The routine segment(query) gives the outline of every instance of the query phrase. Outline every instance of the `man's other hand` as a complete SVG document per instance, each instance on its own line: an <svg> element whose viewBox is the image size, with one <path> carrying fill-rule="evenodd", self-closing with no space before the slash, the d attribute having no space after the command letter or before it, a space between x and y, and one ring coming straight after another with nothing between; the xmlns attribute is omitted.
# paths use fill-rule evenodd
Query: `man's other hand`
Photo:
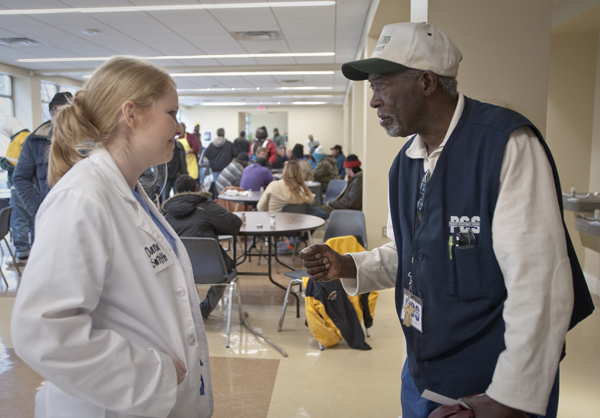
<svg viewBox="0 0 600 418"><path fill-rule="evenodd" d="M525 412L511 408L496 401L484 394L485 395L471 397L467 397L459 399L473 409L476 418L528 418Z"/></svg>
<svg viewBox="0 0 600 418"><path fill-rule="evenodd" d="M312 245L306 248L299 253L299 257L303 260L303 264L312 280L317 281L328 281L340 278L356 278L356 266L352 257L346 255L342 256L327 245L321 244L317 245Z"/></svg>

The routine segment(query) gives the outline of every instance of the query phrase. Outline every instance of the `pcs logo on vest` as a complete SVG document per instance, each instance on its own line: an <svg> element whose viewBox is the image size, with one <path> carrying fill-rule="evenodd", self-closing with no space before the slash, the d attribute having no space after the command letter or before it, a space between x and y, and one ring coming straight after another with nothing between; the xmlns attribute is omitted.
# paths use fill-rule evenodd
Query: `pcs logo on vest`
<svg viewBox="0 0 600 418"><path fill-rule="evenodd" d="M469 216L450 216L449 229L450 227L450 233L456 232L456 229L459 228L459 232L465 232L470 231L477 235L480 231L480 216L467 217Z"/></svg>

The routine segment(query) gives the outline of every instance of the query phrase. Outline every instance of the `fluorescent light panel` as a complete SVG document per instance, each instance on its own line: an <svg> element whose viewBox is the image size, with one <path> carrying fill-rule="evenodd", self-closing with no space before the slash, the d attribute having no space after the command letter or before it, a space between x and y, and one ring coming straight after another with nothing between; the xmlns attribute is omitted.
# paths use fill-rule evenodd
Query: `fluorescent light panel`
<svg viewBox="0 0 600 418"><path fill-rule="evenodd" d="M200 77L211 76L209 77L218 76L254 76L277 75L330 75L334 74L334 71L266 71L264 72L228 72L194 73L171 73L170 75L173 77Z"/></svg>
<svg viewBox="0 0 600 418"><path fill-rule="evenodd" d="M288 75L330 75L334 74L334 71L267 71L265 72L223 72L201 73L171 73L170 75L173 77L208 77L231 76L255 76ZM83 75L83 78L91 78L91 74L87 75Z"/></svg>
<svg viewBox="0 0 600 418"><path fill-rule="evenodd" d="M335 1L296 1L294 2L251 3L202 4L178 5L140 6L116 7L75 8L37 9L26 9L0 10L0 15L27 15L50 14L79 13L106 13L129 12L145 12L168 11L226 9L249 8L272 8L295 7L318 7L335 5Z"/></svg>
<svg viewBox="0 0 600 418"><path fill-rule="evenodd" d="M319 53L287 53L245 54L202 55L191 55L169 56L148 56L136 57L148 60L171 60L206 59L217 59L240 58L274 58L297 57L315 57L334 56L335 52L323 52ZM107 61L113 57L72 57L70 58L45 58L17 59L18 62L38 63L47 62L78 62L101 61Z"/></svg>
<svg viewBox="0 0 600 418"><path fill-rule="evenodd" d="M282 106L290 105L290 103L274 102L204 102L197 105L204 106L261 106L259 105L269 106L284 105ZM327 102L319 102L313 101L315 102L292 102L291 105L318 105L331 104Z"/></svg>

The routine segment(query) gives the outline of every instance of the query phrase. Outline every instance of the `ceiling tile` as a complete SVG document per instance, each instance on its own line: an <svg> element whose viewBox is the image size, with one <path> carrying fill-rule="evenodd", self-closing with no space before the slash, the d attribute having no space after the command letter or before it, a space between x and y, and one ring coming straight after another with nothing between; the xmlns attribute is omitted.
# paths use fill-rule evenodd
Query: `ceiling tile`
<svg viewBox="0 0 600 418"><path fill-rule="evenodd" d="M167 23L190 24L196 23L211 22L215 20L213 16L207 10L172 10L174 11L145 12L156 19L156 21ZM175 4L184 4L181 0L177 0ZM161 4L165 4L165 1L163 0Z"/></svg>
<svg viewBox="0 0 600 418"><path fill-rule="evenodd" d="M269 8L251 8L247 9L214 9L210 10L210 14L218 20L222 22L226 22L234 20L243 21L247 21L266 20L273 19L273 14Z"/></svg>
<svg viewBox="0 0 600 418"><path fill-rule="evenodd" d="M171 23L165 22L165 25L178 32L179 33L197 33L216 32L220 32L227 33L227 29L226 31L221 24L213 19L214 20L195 23L190 22L180 23Z"/></svg>
<svg viewBox="0 0 600 418"><path fill-rule="evenodd" d="M317 30L295 31L285 31L285 36L288 41L304 41L308 40L313 41L318 41L332 39L334 34L333 28L324 28Z"/></svg>
<svg viewBox="0 0 600 418"><path fill-rule="evenodd" d="M220 21L228 32L256 31L279 31L280 29L278 24L276 20L272 18L273 19L251 20L222 20Z"/></svg>
<svg viewBox="0 0 600 418"><path fill-rule="evenodd" d="M283 53L290 52L290 50L286 41L281 40L279 41L238 41L249 53L275 53L279 52Z"/></svg>
<svg viewBox="0 0 600 418"><path fill-rule="evenodd" d="M312 19L278 19L279 23L284 33L298 31L307 31L329 27L333 27L335 20L332 18L316 18Z"/></svg>
<svg viewBox="0 0 600 418"><path fill-rule="evenodd" d="M309 52L334 52L334 43L333 38L329 39L322 39L317 42L313 41L305 40L288 40L288 43L292 51L296 53Z"/></svg>
<svg viewBox="0 0 600 418"><path fill-rule="evenodd" d="M369 8L369 2L360 1L352 2L339 2L337 5L337 18L357 18L362 16L366 16Z"/></svg>
<svg viewBox="0 0 600 418"><path fill-rule="evenodd" d="M293 19L298 19L335 18L336 11L334 6L324 6L322 7L301 7L279 8L272 9L274 14L278 20Z"/></svg>

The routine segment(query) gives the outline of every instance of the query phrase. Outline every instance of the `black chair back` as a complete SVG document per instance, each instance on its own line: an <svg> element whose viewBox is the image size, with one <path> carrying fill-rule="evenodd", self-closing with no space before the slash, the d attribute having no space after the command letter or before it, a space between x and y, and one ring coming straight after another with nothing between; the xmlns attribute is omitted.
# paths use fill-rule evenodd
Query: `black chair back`
<svg viewBox="0 0 600 418"><path fill-rule="evenodd" d="M343 210L339 209L333 211L330 216L328 222L323 239L324 242L331 238L350 235L356 237L360 237L359 242L362 240L362 244L365 249L367 249L368 245L365 220L364 213L360 211L350 210Z"/></svg>
<svg viewBox="0 0 600 418"><path fill-rule="evenodd" d="M0 210L1 210L5 208L10 206L10 203L9 199L0 199Z"/></svg>
<svg viewBox="0 0 600 418"><path fill-rule="evenodd" d="M195 284L213 284L227 282L229 276L218 241L213 238L202 238L182 237L181 240L187 250L192 266Z"/></svg>
<svg viewBox="0 0 600 418"><path fill-rule="evenodd" d="M303 203L301 204L287 204L283 206L281 212L290 213L304 214L308 214L309 207L309 203Z"/></svg>

